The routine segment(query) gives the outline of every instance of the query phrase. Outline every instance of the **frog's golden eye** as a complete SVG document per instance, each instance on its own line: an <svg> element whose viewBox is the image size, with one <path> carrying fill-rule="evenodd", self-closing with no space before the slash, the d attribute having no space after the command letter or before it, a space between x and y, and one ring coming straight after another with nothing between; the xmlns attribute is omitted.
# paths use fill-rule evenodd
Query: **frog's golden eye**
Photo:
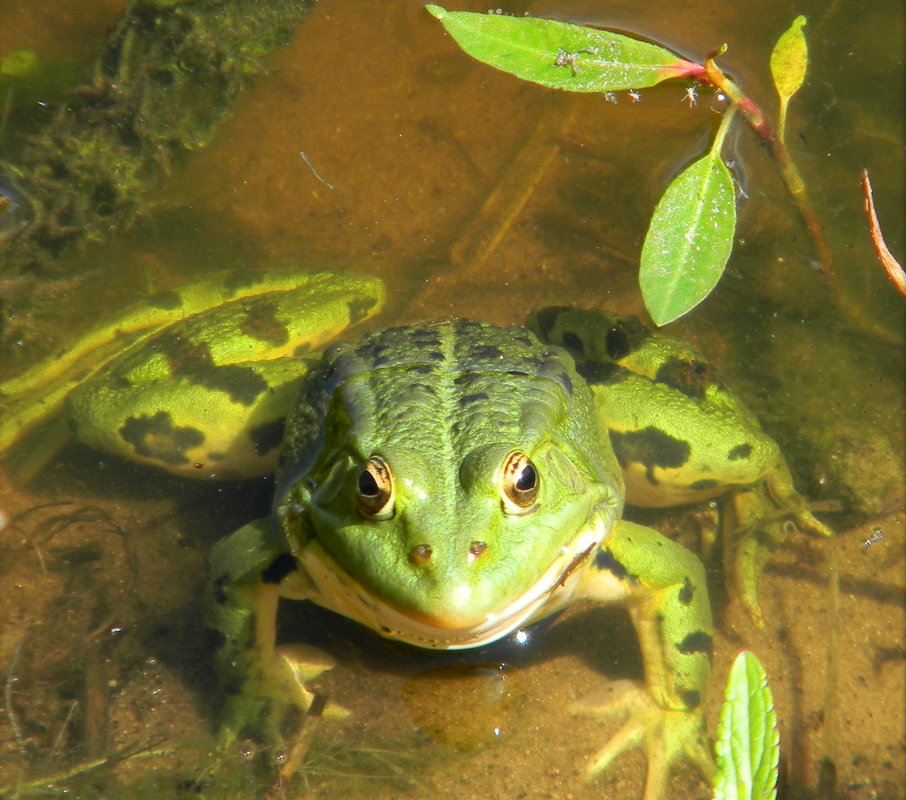
<svg viewBox="0 0 906 800"><path fill-rule="evenodd" d="M380 456L373 456L365 462L356 479L356 498L359 510L364 517L377 520L382 520L392 518L394 511L394 496L392 478L389 466Z"/></svg>
<svg viewBox="0 0 906 800"><path fill-rule="evenodd" d="M501 495L504 511L511 514L523 514L536 509L536 501L540 486L540 475L531 460L523 453L517 451L510 454L504 463L503 470Z"/></svg>

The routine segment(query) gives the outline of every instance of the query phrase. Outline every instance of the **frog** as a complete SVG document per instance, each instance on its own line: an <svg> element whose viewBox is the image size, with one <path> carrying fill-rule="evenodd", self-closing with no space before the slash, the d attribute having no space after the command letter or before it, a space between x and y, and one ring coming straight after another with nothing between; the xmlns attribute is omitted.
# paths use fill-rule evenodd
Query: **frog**
<svg viewBox="0 0 906 800"><path fill-rule="evenodd" d="M316 689L318 677L335 664L329 655L302 643L276 644L276 612L280 601L308 601L358 622L378 635L420 649L455 651L488 646L578 602L625 606L639 638L644 679L611 683L574 706L573 713L623 717L622 727L589 759L588 776L598 775L628 749L641 747L647 759L644 800L663 797L672 769L688 760L707 778L714 772L704 720L715 636L704 566L693 552L648 527L623 519L624 503L646 506L684 505L723 496L728 500L732 579L758 621L757 580L770 550L794 527L827 536L796 491L781 451L703 357L683 341L649 332L638 320L597 311L553 306L534 312L522 327L454 319L372 329L357 339L333 342L347 326L368 320L383 304L382 283L360 276L317 273L259 282L239 296L236 277L150 304L172 315L151 325L125 318L76 348L72 364L39 365L25 382L0 384L6 403L20 409L62 410L67 430L86 443L186 477L232 479L276 472L272 513L244 525L213 547L205 590L205 618L217 641L215 660L223 694L218 737L225 748L245 735L270 744L292 743L305 713L347 714L343 705L325 702ZM4 421L0 433L32 424Z"/></svg>
<svg viewBox="0 0 906 800"><path fill-rule="evenodd" d="M525 326L503 326L457 319L372 330L359 339L331 345L308 374L285 430L271 515L247 524L215 546L210 564L207 619L221 644L216 658L223 685L221 740L225 745L248 734L276 744L287 740L287 720L316 706L315 678L334 664L322 652L275 642L276 610L281 599L314 603L363 625L380 636L418 648L452 651L487 646L579 601L626 606L640 642L645 680L614 683L573 706L574 713L624 717L622 726L589 761L589 777L606 770L624 751L641 746L648 762L644 800L664 797L672 767L690 761L706 778L714 774L705 723L714 629L703 564L692 552L652 529L621 518L625 502L654 506L695 503L728 493L734 509L733 522L746 527L733 542L736 577L754 611L765 543L776 546L789 531L782 519L820 536L828 533L796 491L780 449L703 358L685 342L650 333L636 320L599 311L551 307L532 314Z"/></svg>

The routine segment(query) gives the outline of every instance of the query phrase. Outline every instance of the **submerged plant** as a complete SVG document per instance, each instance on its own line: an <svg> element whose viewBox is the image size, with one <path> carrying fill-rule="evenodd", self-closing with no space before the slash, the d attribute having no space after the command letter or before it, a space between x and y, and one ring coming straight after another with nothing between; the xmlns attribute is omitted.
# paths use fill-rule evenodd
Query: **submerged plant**
<svg viewBox="0 0 906 800"><path fill-rule="evenodd" d="M774 133L763 112L713 60L725 52L725 45L709 55L701 64L681 58L665 48L614 32L545 19L450 11L433 4L426 7L467 54L485 63L523 79L565 91L609 93L626 90L636 100L639 90L673 79L691 80L712 88L729 104L707 154L685 167L670 183L654 212L641 253L640 282L644 302L655 324L664 325L682 316L707 297L720 278L732 250L736 226L735 185L721 152L732 119L741 117L772 152L812 237L818 261L828 270L831 256L801 179L783 141L787 103L804 81L808 58L803 29L805 18L800 16L778 42L771 59L772 76L781 100L779 136ZM696 103L695 83L687 89L687 100Z"/></svg>

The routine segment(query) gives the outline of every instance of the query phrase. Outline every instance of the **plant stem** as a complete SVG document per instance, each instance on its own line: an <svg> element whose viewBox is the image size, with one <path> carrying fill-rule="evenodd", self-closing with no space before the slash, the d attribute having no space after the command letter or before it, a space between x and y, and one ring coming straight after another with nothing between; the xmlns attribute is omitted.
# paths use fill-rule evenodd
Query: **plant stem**
<svg viewBox="0 0 906 800"><path fill-rule="evenodd" d="M712 152L719 156L728 130L738 107L734 104L729 107L722 119L712 145Z"/></svg>
<svg viewBox="0 0 906 800"><path fill-rule="evenodd" d="M738 87L716 64L710 55L705 61L702 79L722 92L740 111L748 124L759 138L768 148L778 164L783 179L805 224L814 248L819 269L836 284L838 277L834 274L832 252L816 212L807 192L804 182L783 141L778 138L761 108Z"/></svg>
<svg viewBox="0 0 906 800"><path fill-rule="evenodd" d="M739 86L718 67L713 59L726 49L721 48L712 52L705 60L700 72L690 70L688 77L702 82L713 87L725 95L729 102L740 111L746 122L762 143L766 146L778 165L783 180L807 229L815 254L816 265L823 275L841 313L855 329L889 343L898 343L897 339L851 299L835 266L831 248L802 178L784 142L778 138L761 108L750 98L743 93Z"/></svg>

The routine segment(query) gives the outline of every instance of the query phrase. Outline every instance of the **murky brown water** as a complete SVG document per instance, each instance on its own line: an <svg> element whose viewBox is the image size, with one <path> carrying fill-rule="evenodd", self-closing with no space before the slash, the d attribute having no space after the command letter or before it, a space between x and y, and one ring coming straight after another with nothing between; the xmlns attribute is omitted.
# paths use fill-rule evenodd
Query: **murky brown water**
<svg viewBox="0 0 906 800"><path fill-rule="evenodd" d="M635 264L651 209L668 178L703 146L718 120L706 95L690 110L679 86L664 86L611 105L598 96L567 97L523 84L466 59L417 3L323 0L287 46L273 55L211 147L191 155L154 194L159 206L130 232L76 256L60 269L89 278L39 306L21 338L0 354L2 373L13 375L40 353L62 346L106 308L213 270L242 265L292 264L369 272L383 277L391 291L382 323L458 315L515 323L537 304L574 303L640 313ZM897 4L742 5L702 2L670 11L653 2L613 4L577 2L535 5L534 12L640 32L697 59L723 41L731 45L723 64L765 108L775 108L766 64L773 43L797 13L806 13L812 57L808 83L791 108L789 138L834 248L847 295L873 324L870 332L842 319L813 267L808 239L767 154L741 128L732 143L743 188L738 245L718 292L670 332L693 339L715 361L785 449L804 494L844 510L823 516L840 534L833 543L794 538L774 559L761 585L768 630L760 634L716 585L715 687L721 686L736 650L753 648L768 669L780 721L786 798L815 798L822 758L835 762L838 798L888 800L905 797L903 411L903 306L873 256L862 216L858 171L868 166L889 245L903 257L903 18ZM141 753L57 784L84 798L190 796L212 762L210 672L196 608L210 544L267 509L269 484L209 487L164 478L73 445L27 488L0 474L0 510L11 523L0 534L0 670L5 690L0 726L0 795L54 796L38 786L16 793L16 783L65 774L79 763ZM582 783L584 764L606 738L601 722L566 715L567 705L606 679L640 674L634 632L622 614L577 608L549 627L523 652L480 653L466 676L320 612L289 623L293 637L320 641L342 661L323 686L355 714L347 723L323 723L296 796L335 797L635 798L641 796L643 759L634 753L593 784ZM79 3L0 4L0 58L13 49L34 49L43 59L88 58L118 13L118 2L87 16ZM536 173L495 248L484 252L476 217L498 183L512 199L523 164L554 153L548 167ZM260 781L238 755L225 760L199 794L208 798L257 796ZM697 513L686 510L633 517L690 539ZM675 775L672 797L706 797L707 789L691 773ZM836 615L828 577L834 559L841 575Z"/></svg>

